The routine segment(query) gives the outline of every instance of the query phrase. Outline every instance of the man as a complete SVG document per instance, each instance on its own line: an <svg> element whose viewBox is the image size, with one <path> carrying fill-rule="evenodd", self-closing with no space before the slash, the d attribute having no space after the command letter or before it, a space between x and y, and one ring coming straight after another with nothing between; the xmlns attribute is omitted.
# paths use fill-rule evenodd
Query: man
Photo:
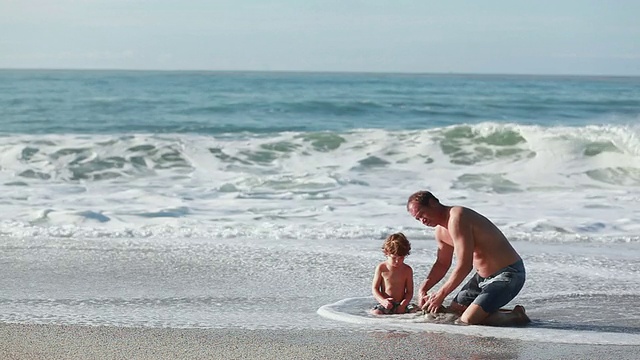
<svg viewBox="0 0 640 360"><path fill-rule="evenodd" d="M435 228L435 236L437 243L437 258L428 275L419 290L419 307L435 314L447 295L459 286L474 267L476 272L452 301L450 309L461 314L460 321L469 324L480 324L498 326L521 325L530 322L522 306L517 306L511 311L499 309L515 297L523 286L525 279L525 269L521 257L511 245L502 232L487 218L471 209L459 206L445 206L429 191L418 191L410 196L407 203L407 210L416 219L427 226ZM456 257L456 264L449 278L436 292L427 295L428 291L443 278L451 266L454 253Z"/></svg>

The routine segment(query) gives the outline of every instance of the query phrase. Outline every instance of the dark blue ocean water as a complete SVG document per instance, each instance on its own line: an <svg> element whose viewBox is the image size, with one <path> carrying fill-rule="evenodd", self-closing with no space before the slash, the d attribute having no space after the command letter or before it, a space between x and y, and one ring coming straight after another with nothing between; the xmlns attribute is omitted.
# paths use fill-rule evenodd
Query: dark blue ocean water
<svg viewBox="0 0 640 360"><path fill-rule="evenodd" d="M187 133L214 135L229 133L270 133L286 131L342 131L377 128L389 130L425 129L460 124L475 124L483 122L512 123L547 126L582 126L592 124L628 125L637 123L640 118L640 77L576 77L542 76L324 73L197 72L85 71L0 70L0 133L44 134Z"/></svg>

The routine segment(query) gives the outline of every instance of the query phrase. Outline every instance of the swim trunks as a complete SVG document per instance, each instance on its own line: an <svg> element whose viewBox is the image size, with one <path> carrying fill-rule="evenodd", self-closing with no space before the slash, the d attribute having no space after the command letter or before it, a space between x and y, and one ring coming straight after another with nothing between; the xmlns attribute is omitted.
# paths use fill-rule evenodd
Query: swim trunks
<svg viewBox="0 0 640 360"><path fill-rule="evenodd" d="M499 270L485 279L476 273L463 287L453 300L455 302L464 306L468 306L472 303L480 306L485 312L490 313L495 312L505 305L515 297L523 287L526 277L524 264L522 258L513 264Z"/></svg>
<svg viewBox="0 0 640 360"><path fill-rule="evenodd" d="M378 310L385 314L395 314L397 309L400 304L400 302L395 302L394 301L392 309L388 309L384 308L381 304L377 304L372 310ZM417 308L418 307L414 304L408 304L405 310L405 314L406 313L414 312Z"/></svg>

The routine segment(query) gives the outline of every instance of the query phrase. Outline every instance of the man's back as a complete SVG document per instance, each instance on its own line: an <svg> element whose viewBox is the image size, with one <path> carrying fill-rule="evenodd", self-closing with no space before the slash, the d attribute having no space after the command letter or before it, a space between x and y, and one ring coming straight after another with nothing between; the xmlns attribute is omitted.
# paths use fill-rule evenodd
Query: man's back
<svg viewBox="0 0 640 360"><path fill-rule="evenodd" d="M513 264L520 259L519 255L496 225L484 216L473 210L465 207L455 206L449 210L449 235L452 232L457 233L459 229L451 229L456 226L463 227L470 227L473 244L473 264L480 276L485 277L489 276L503 267ZM453 246L453 242L444 241Z"/></svg>

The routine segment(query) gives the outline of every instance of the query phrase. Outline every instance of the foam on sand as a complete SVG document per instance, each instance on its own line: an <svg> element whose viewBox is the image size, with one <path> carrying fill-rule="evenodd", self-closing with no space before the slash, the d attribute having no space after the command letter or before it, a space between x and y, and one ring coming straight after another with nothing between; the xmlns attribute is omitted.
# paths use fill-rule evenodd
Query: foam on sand
<svg viewBox="0 0 640 360"><path fill-rule="evenodd" d="M433 320L418 313L412 314L377 316L369 314L368 310L375 301L370 297L358 297L356 298L348 298L320 307L317 312L321 316L334 320L352 323L375 329L391 329L409 331L418 331L464 335L541 342L576 344L609 345L635 345L640 344L640 334L635 334L569 329L554 329L546 328L537 323L534 318L530 325L523 327L501 327L457 325L441 321Z"/></svg>

